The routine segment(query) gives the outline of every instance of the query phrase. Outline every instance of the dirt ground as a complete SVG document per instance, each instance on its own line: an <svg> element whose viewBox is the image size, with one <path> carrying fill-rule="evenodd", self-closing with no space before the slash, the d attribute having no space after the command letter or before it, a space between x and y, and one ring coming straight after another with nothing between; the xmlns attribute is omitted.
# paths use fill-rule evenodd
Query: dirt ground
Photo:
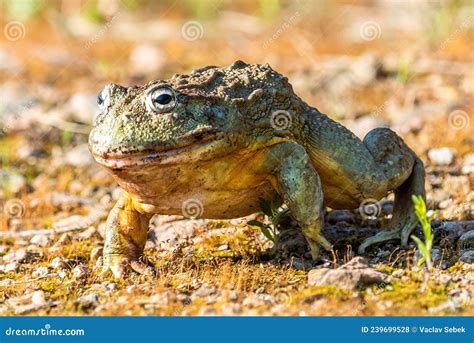
<svg viewBox="0 0 474 343"><path fill-rule="evenodd" d="M61 1L53 2L1 1L0 81L0 315L415 315L473 315L474 265L474 96L474 8L469 1L424 2L320 1L159 1ZM145 252L158 269L157 277L133 275L123 281L100 277L105 219L121 191L111 177L92 160L86 142L97 107L97 95L105 84L113 82L127 86L165 78L207 65L227 65L238 59L251 63L269 63L274 69L287 76L297 95L352 130L360 139L374 127L389 127L398 133L425 163L427 198L435 239L432 253L434 267L427 283L423 266L416 265L420 257L415 241L405 250L397 240L371 247L362 258L354 258L361 240L387 227L393 209L393 194L385 199L371 199L356 209L326 211L324 235L335 245L333 253L324 253L323 262L313 262L296 223L289 218L279 226L280 241L276 248L256 227L246 224L250 219L267 220L262 214L227 221L154 216ZM424 237L419 227L415 234Z"/></svg>

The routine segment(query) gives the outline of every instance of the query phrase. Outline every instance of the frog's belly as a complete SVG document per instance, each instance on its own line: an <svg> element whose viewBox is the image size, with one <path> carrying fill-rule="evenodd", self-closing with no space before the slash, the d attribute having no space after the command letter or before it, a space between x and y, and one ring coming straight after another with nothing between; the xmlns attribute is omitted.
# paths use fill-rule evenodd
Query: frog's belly
<svg viewBox="0 0 474 343"><path fill-rule="evenodd" d="M210 161L184 165L152 165L141 167L137 169L124 169L113 172L116 179L122 188L132 195L134 199L138 200L146 211L152 213L171 215L180 215L209 218L233 218L245 216L259 211L258 198L272 199L278 196L267 177L258 172L260 158L253 157L228 157Z"/></svg>

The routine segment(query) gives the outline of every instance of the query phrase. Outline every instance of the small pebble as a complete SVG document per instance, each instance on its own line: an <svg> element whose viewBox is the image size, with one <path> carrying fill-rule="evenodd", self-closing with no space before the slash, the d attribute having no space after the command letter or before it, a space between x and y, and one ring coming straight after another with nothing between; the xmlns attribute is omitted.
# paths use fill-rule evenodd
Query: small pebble
<svg viewBox="0 0 474 343"><path fill-rule="evenodd" d="M51 261L50 266L51 268L56 269L62 269L67 267L67 262L64 258L60 257L56 257Z"/></svg>
<svg viewBox="0 0 474 343"><path fill-rule="evenodd" d="M214 288L207 287L203 285L193 294L198 297L203 297L215 294L217 293L217 290Z"/></svg>
<svg viewBox="0 0 474 343"><path fill-rule="evenodd" d="M459 259L459 261L469 264L470 264L474 263L474 249L470 249L472 250L468 250L464 252L463 252Z"/></svg>
<svg viewBox="0 0 474 343"><path fill-rule="evenodd" d="M41 305L45 303L46 301L46 299L44 291L40 290L33 292L32 295L31 300L33 304L37 305Z"/></svg>
<svg viewBox="0 0 474 343"><path fill-rule="evenodd" d="M449 165L454 161L455 153L454 149L444 147L442 148L434 148L429 150L428 152L428 156L431 162L437 165Z"/></svg>
<svg viewBox="0 0 474 343"><path fill-rule="evenodd" d="M400 277L404 275L405 273L406 272L402 269L398 269L394 271L391 275L395 277Z"/></svg>
<svg viewBox="0 0 474 343"><path fill-rule="evenodd" d="M103 255L103 248L101 247L94 247L91 251L90 258L92 262L99 260L97 259Z"/></svg>
<svg viewBox="0 0 474 343"><path fill-rule="evenodd" d="M72 272L75 279L84 279L88 277L90 273L89 270L89 269L86 265L82 264L73 268Z"/></svg>
<svg viewBox="0 0 474 343"><path fill-rule="evenodd" d="M49 273L48 267L44 266L40 266L36 268L35 268L33 272L32 271L32 276L36 278L45 276L46 275Z"/></svg>
<svg viewBox="0 0 474 343"><path fill-rule="evenodd" d="M50 241L47 235L36 235L31 238L30 243L37 246L42 247L44 247L48 245Z"/></svg>
<svg viewBox="0 0 474 343"><path fill-rule="evenodd" d="M91 239L95 235L99 235L97 230L96 228L91 226L89 228L77 235L77 238L80 240L86 240ZM99 236L98 238L100 238Z"/></svg>
<svg viewBox="0 0 474 343"><path fill-rule="evenodd" d="M445 311L453 312L461 308L461 306L457 301L453 300L448 300L440 304L435 307L429 308L429 312L432 313L447 312Z"/></svg>
<svg viewBox="0 0 474 343"><path fill-rule="evenodd" d="M31 262L41 256L43 255L40 253L28 251L24 248L20 248L20 249L13 250L3 257L3 261L8 262L26 263Z"/></svg>
<svg viewBox="0 0 474 343"><path fill-rule="evenodd" d="M90 293L92 294L85 295L77 299L76 302L81 309L88 309L97 306L99 303L99 298L100 298L99 294L95 293Z"/></svg>
<svg viewBox="0 0 474 343"><path fill-rule="evenodd" d="M474 153L468 153L464 158L464 162L462 168L462 173L465 174L469 174L474 173Z"/></svg>
<svg viewBox="0 0 474 343"><path fill-rule="evenodd" d="M16 262L12 262L5 265L4 270L7 273L14 273L18 271L19 269L19 264Z"/></svg>
<svg viewBox="0 0 474 343"><path fill-rule="evenodd" d="M474 230L469 230L471 231L466 232L463 234L462 234L457 243L460 250L461 249L470 249L468 248L474 249Z"/></svg>

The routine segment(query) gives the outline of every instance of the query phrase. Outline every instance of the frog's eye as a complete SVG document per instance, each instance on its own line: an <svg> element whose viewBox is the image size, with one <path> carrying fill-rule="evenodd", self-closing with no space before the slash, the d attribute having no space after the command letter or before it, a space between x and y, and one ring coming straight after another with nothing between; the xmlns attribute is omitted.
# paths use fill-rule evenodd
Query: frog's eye
<svg viewBox="0 0 474 343"><path fill-rule="evenodd" d="M165 87L158 87L149 91L146 100L146 105L148 109L157 113L162 113L174 108L175 104L175 95L172 89Z"/></svg>
<svg viewBox="0 0 474 343"><path fill-rule="evenodd" d="M105 89L97 95L97 102L100 109L105 112L108 108L110 105L110 97L109 92Z"/></svg>

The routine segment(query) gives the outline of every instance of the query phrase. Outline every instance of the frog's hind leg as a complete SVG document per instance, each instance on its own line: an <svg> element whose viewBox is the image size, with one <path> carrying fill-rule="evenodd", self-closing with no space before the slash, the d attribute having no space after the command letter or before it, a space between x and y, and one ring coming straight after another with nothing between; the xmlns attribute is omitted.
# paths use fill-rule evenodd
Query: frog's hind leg
<svg viewBox="0 0 474 343"><path fill-rule="evenodd" d="M358 250L360 254L364 253L367 247L371 245L393 239L401 239L402 246L406 246L411 233L418 223L411 197L414 195L420 195L425 199L425 194L424 179L425 175L423 163L395 132L386 128L378 128L369 132L364 139L364 143L383 172L384 178L380 183L381 187L378 191L384 193L394 190L395 196L394 210L389 230L383 231L365 240L360 246Z"/></svg>

